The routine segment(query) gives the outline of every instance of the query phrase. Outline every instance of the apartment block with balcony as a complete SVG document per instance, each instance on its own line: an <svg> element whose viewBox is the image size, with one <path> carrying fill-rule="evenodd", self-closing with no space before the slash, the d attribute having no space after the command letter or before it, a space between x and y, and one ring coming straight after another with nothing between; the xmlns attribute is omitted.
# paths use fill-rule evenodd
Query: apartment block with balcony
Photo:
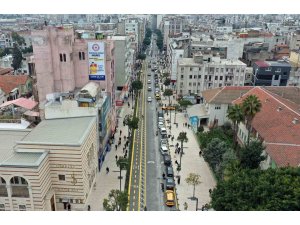
<svg viewBox="0 0 300 225"><path fill-rule="evenodd" d="M277 61L258 61L254 63L253 68L253 74L252 81L253 85L258 86L286 86L288 82L290 74L291 68L291 66L287 61L281 60Z"/></svg>
<svg viewBox="0 0 300 225"><path fill-rule="evenodd" d="M177 94L182 96L191 95L196 95L200 96L200 93L205 90L218 87L229 86L244 86L246 65L242 62L238 60L234 60L220 59L220 57L214 57L211 55L205 55L201 54L195 54L193 58L184 58L178 60L177 69L177 84L176 86Z"/></svg>

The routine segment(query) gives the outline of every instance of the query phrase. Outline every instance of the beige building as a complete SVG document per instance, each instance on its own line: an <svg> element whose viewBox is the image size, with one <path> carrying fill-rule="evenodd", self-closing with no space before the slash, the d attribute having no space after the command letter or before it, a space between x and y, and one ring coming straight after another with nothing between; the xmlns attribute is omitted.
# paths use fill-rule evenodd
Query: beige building
<svg viewBox="0 0 300 225"><path fill-rule="evenodd" d="M0 130L0 210L61 210L66 209L69 204L72 210L86 210L86 200L95 182L95 177L98 168L97 149L96 117L79 117L77 118L71 118L44 120L37 127L32 130Z"/></svg>
<svg viewBox="0 0 300 225"><path fill-rule="evenodd" d="M194 58L186 58L178 59L177 68L177 82L176 84L177 94L184 96L189 95L196 95L200 96L200 93L205 90L219 87L228 86L244 86L246 65L242 62L238 60L219 59L221 57L213 57L210 55L205 55L201 54L194 54Z"/></svg>

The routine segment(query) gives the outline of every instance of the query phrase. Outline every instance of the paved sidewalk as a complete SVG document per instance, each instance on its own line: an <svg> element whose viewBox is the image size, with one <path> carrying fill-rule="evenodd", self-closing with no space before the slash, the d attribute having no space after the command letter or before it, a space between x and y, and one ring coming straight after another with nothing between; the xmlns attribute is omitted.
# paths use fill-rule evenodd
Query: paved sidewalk
<svg viewBox="0 0 300 225"><path fill-rule="evenodd" d="M174 139L173 143L170 138L169 140L170 150L174 172L176 177L178 174L180 177L180 185L177 184L177 180L175 177L176 186L176 190L178 198L179 208L180 210L184 210L184 203L186 202L188 205L188 211L196 211L196 201L190 199L193 194L193 186L187 184L185 180L188 177L189 173L195 173L200 175L201 185L196 186L195 195L199 200L198 207L201 211L201 207L206 204L210 202L209 189L213 189L215 187L216 183L212 173L209 168L208 164L204 161L203 157L200 157L199 154L200 149L195 135L191 128L185 127L182 125L185 123L189 123L188 118L184 117L184 113L176 113L176 121L178 124L178 129L174 123L175 113L174 111L171 112L171 131L168 127L167 129L169 134L174 135ZM174 160L180 161L180 154L175 154L175 144L178 142L180 147L181 143L176 139L181 131L187 132L188 142L183 144L184 153L182 156L182 167L180 172L178 173L176 169L177 167ZM168 98L163 98L162 103L168 105ZM170 112L168 116L165 112L164 116L165 120L170 118ZM176 100L171 97L172 103L177 104ZM170 124L166 123L167 127L170 125Z"/></svg>
<svg viewBox="0 0 300 225"><path fill-rule="evenodd" d="M130 97L124 104L121 109L118 119L118 127L117 131L115 135L115 141L112 145L111 151L106 153L106 156L100 172L96 176L96 187L92 191L87 201L87 205L91 205L91 211L103 211L103 200L108 197L109 192L113 189L120 189L120 181L118 178L119 174L119 168L116 164L116 160L115 156L124 156L123 149L125 143L124 139L124 135L128 136L128 127L123 125L123 121L124 117L128 114L132 114L133 111L132 106L132 98ZM122 176L123 178L121 182L122 191L124 191L125 182L126 176L126 170L122 170ZM121 139L122 137L121 145L115 151L115 145L118 141L120 136L120 130L122 130ZM106 174L106 167L109 167L109 172L110 173ZM131 107L128 107L128 101L129 101ZM129 152L128 150L127 159L129 156ZM112 172L117 170L118 172Z"/></svg>

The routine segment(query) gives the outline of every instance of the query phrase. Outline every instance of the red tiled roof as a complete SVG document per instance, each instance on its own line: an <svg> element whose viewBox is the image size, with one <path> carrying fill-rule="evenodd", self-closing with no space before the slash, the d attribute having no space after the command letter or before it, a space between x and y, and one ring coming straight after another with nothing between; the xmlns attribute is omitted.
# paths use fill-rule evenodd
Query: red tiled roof
<svg viewBox="0 0 300 225"><path fill-rule="evenodd" d="M23 98L19 98L14 100L8 101L6 102L1 105L0 104L0 108L11 105L12 104L13 104L20 107L25 108L30 110L34 108L38 103L30 99Z"/></svg>
<svg viewBox="0 0 300 225"><path fill-rule="evenodd" d="M272 159L275 161L277 166L280 167L284 167L288 166L297 167L300 165L300 145L295 146L291 145L270 144L266 144L266 150Z"/></svg>
<svg viewBox="0 0 300 225"><path fill-rule="evenodd" d="M3 75L10 74L13 69L11 68L0 68L0 75Z"/></svg>
<svg viewBox="0 0 300 225"><path fill-rule="evenodd" d="M0 76L0 88L7 94L11 92L12 90L20 85L24 85L29 77L26 75L4 75Z"/></svg>
<svg viewBox="0 0 300 225"><path fill-rule="evenodd" d="M259 134L265 142L270 143L276 143L282 145L287 145L287 146L279 148L277 144L274 148L274 146L269 146L266 150L273 160L279 165L285 165L289 164L292 165L292 162L300 163L300 155L298 151L296 151L298 148L291 147L291 145L300 145L300 106L272 93L272 94L260 87L255 87L247 93L241 98L234 100L232 104L241 104L244 99L249 95L256 95L260 99L262 106L261 111L257 113L252 122L252 126ZM296 124L293 123L294 118L297 118L299 122ZM282 152L279 151L283 148ZM281 157L283 153L284 157Z"/></svg>
<svg viewBox="0 0 300 225"><path fill-rule="evenodd" d="M255 64L260 67L265 68L265 67L269 67L269 64L265 61L256 61Z"/></svg>

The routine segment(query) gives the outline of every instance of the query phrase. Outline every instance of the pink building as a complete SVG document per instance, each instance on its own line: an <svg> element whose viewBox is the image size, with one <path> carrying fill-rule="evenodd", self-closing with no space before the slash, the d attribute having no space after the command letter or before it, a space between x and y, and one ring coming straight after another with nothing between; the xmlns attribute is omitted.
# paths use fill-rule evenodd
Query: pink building
<svg viewBox="0 0 300 225"><path fill-rule="evenodd" d="M109 115L111 115L111 130L114 130L116 119L115 93L114 48L114 42L110 40L81 39L75 38L74 32L73 28L67 28L47 26L42 30L38 30L32 31L32 40L37 80L37 87L41 111L41 115L43 115L43 106L46 101L46 95L55 92L66 92L73 91L76 89L81 88L89 82L89 59L88 44L89 42L98 43L104 43L105 79L103 80L93 80L93 82L98 83L102 92L106 92L110 99L110 110Z"/></svg>

